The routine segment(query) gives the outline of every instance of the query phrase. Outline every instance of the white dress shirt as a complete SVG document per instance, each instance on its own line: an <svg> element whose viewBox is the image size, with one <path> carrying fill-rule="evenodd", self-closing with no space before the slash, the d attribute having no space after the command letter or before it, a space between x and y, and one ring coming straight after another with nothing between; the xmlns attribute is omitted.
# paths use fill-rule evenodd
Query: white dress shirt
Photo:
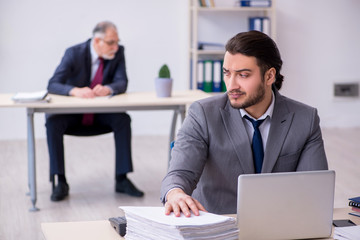
<svg viewBox="0 0 360 240"><path fill-rule="evenodd" d="M247 120L243 117L246 115L250 118L256 120L261 120L265 119L264 121L259 127L262 139L264 151L265 152L267 140L268 138L270 128L272 115L273 113L275 100L275 96L273 92L272 93L272 100L270 105L266 111L260 118L256 119L247 113L244 109L240 109L240 113L244 122L245 127L248 134L249 140L251 144L252 142L253 135L254 133L254 129L252 123L248 120Z"/></svg>
<svg viewBox="0 0 360 240"><path fill-rule="evenodd" d="M99 57L100 57L96 52L93 46L93 39L92 39L90 44L91 62L91 76L90 81L93 81L94 78L99 66L100 62ZM108 85L103 85L110 89L110 95L113 95L113 89Z"/></svg>
<svg viewBox="0 0 360 240"><path fill-rule="evenodd" d="M90 80L93 81L94 78L100 63L99 57L95 50L93 46L93 40L92 38L90 45L91 61L91 76Z"/></svg>

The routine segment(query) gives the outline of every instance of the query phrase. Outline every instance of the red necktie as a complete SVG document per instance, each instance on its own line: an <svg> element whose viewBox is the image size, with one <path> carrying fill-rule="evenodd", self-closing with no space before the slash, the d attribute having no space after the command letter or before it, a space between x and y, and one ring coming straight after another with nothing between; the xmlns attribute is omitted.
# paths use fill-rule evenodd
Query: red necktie
<svg viewBox="0 0 360 240"><path fill-rule="evenodd" d="M93 89L96 85L101 84L102 84L103 78L104 59L100 57L99 58L99 65L95 75L90 85L90 88ZM90 126L93 125L94 119L94 114L90 113L88 113L83 115L82 124L86 126Z"/></svg>

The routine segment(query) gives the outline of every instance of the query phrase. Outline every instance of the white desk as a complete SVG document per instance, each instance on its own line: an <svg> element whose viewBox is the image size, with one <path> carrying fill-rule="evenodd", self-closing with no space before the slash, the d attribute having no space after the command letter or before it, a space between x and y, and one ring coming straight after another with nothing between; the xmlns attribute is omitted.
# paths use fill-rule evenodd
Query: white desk
<svg viewBox="0 0 360 240"><path fill-rule="evenodd" d="M27 109L27 130L28 152L28 181L31 199L33 207L29 211L35 211L39 210L36 206L37 195L36 190L36 161L35 144L34 121L34 113L60 113L67 114L86 113L90 112L95 113L122 112L133 110L173 110L174 112L170 132L170 142L174 140L176 123L179 114L183 122L185 116L186 106L197 100L211 96L201 91L195 90L192 91L173 92L171 98L159 98L152 92L138 92L121 94L110 98L106 97L87 99L56 95L50 95L51 99L50 103L14 103L10 98L15 94L0 94L0 107L21 107Z"/></svg>
<svg viewBox="0 0 360 240"><path fill-rule="evenodd" d="M61 240L65 239L70 240L77 240L81 239L92 240L96 240L100 239L105 240L115 240L124 239L117 234L115 230L111 228L110 222L106 220L102 220L100 221L74 222L43 223L41 225L42 231L44 235L46 240ZM360 223L360 218L347 214L352 209L348 208L335 208L334 211L333 219L350 219L359 226ZM322 238L322 240L329 239L334 239L332 238Z"/></svg>
<svg viewBox="0 0 360 240"><path fill-rule="evenodd" d="M124 239L113 229L108 220L101 220L99 221L75 222L69 222L47 223L42 223L41 226L43 234L46 240L70 240L74 239L79 240L83 239L90 240L117 240Z"/></svg>

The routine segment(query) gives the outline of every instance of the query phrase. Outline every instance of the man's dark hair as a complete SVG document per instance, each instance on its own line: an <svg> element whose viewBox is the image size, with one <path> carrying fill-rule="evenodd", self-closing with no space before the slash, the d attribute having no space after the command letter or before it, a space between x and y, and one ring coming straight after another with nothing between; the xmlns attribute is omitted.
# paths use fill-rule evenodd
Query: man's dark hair
<svg viewBox="0 0 360 240"><path fill-rule="evenodd" d="M263 77L267 70L273 67L276 71L275 81L274 85L278 90L281 88L284 77L280 72L282 66L282 62L280 54L275 42L267 35L261 32L257 31L251 31L239 33L229 40L226 45L226 51L233 55L239 53L248 56L255 57L260 68Z"/></svg>

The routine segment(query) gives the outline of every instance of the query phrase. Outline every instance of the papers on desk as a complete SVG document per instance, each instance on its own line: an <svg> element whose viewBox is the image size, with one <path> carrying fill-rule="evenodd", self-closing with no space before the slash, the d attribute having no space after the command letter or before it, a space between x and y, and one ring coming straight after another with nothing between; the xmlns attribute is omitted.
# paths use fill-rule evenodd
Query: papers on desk
<svg viewBox="0 0 360 240"><path fill-rule="evenodd" d="M125 238L130 240L141 239L167 240L174 239L189 239L193 240L200 239L238 239L238 231L235 218L219 215L204 212L200 212L200 216L185 217L184 214L176 218L172 212L169 216L165 215L163 207L120 207L125 213L127 221L127 226Z"/></svg>
<svg viewBox="0 0 360 240"><path fill-rule="evenodd" d="M343 240L349 240L360 239L360 226L349 226L345 227L335 227L334 234L334 239Z"/></svg>
<svg viewBox="0 0 360 240"><path fill-rule="evenodd" d="M50 101L50 97L47 95L48 93L45 89L44 91L30 92L20 92L15 94L12 98L13 101L19 103L38 102L48 102Z"/></svg>

